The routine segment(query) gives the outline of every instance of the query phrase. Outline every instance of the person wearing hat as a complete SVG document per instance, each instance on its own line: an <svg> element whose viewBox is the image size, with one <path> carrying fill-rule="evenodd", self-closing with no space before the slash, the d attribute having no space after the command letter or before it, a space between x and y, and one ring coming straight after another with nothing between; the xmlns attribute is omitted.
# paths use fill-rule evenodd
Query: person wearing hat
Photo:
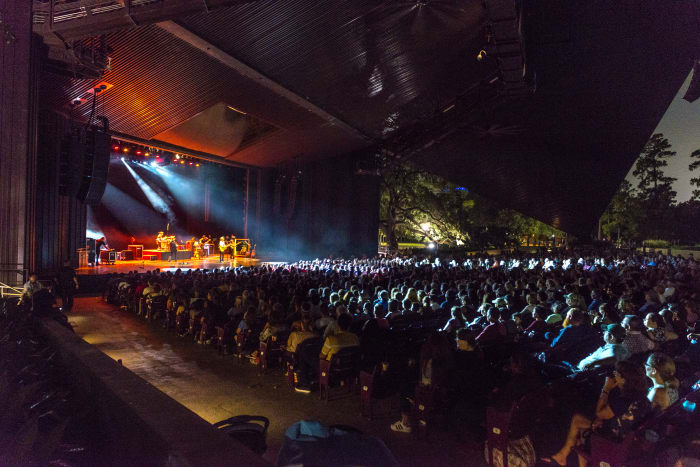
<svg viewBox="0 0 700 467"><path fill-rule="evenodd" d="M617 362L625 360L631 356L630 352L622 343L625 337L625 329L618 323L602 325L604 345L600 347L590 355L579 362L578 369L582 371L595 366L613 364Z"/></svg>

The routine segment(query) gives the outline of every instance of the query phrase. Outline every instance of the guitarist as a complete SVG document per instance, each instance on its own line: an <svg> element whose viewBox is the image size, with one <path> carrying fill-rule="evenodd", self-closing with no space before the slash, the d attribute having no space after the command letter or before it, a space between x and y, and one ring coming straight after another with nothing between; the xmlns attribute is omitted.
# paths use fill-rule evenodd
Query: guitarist
<svg viewBox="0 0 700 467"><path fill-rule="evenodd" d="M220 261L223 264L224 260L225 253L228 247L227 243L224 236L221 236L219 241Z"/></svg>

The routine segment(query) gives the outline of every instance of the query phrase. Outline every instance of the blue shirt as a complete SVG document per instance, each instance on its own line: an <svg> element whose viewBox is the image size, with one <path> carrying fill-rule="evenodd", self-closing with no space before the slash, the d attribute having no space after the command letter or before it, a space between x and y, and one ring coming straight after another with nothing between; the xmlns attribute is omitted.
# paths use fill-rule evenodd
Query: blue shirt
<svg viewBox="0 0 700 467"><path fill-rule="evenodd" d="M587 324L582 324L578 326L571 326L561 329L559 335L552 340L551 347L553 348L560 345L566 345L575 343L581 341L589 336L592 330Z"/></svg>

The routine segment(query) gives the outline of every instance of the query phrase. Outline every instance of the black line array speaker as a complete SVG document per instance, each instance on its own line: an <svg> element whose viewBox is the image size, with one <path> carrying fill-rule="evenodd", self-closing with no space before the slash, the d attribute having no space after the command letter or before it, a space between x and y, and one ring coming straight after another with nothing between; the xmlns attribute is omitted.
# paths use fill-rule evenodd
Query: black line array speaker
<svg viewBox="0 0 700 467"><path fill-rule="evenodd" d="M65 136L61 142L61 147L59 167L59 193L64 196L77 197L81 182L83 162L84 144L81 140L79 131L74 131Z"/></svg>
<svg viewBox="0 0 700 467"><path fill-rule="evenodd" d="M83 149L81 158L79 158L82 162L82 173L77 194L78 199L89 205L95 205L99 203L104 193L107 181L110 158L111 142L111 137L104 131L96 127L80 128L77 136Z"/></svg>

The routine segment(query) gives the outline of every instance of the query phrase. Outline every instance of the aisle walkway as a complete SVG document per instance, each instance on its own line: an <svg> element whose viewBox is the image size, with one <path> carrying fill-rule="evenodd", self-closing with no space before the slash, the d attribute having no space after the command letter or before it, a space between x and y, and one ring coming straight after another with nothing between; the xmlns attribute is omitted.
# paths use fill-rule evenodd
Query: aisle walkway
<svg viewBox="0 0 700 467"><path fill-rule="evenodd" d="M359 415L359 396L352 395L325 403L318 400L318 394L304 395L296 393L288 387L281 371L275 370L262 377L257 376L256 368L247 362L240 366L232 356L219 356L214 348L198 345L187 339L177 337L154 324L149 324L94 297L78 298L69 319L78 335L116 360L121 359L125 366L211 423L239 414L263 415L269 418L271 423L268 435L268 450L264 457L273 463L281 445L286 427L301 419L315 419L327 424L341 424L352 425L383 440L402 465L483 465L480 452L475 446L457 441L458 435L436 431L428 441L417 441L414 436L395 433L388 428L398 415L380 417L370 422ZM383 405L384 413L389 405Z"/></svg>

